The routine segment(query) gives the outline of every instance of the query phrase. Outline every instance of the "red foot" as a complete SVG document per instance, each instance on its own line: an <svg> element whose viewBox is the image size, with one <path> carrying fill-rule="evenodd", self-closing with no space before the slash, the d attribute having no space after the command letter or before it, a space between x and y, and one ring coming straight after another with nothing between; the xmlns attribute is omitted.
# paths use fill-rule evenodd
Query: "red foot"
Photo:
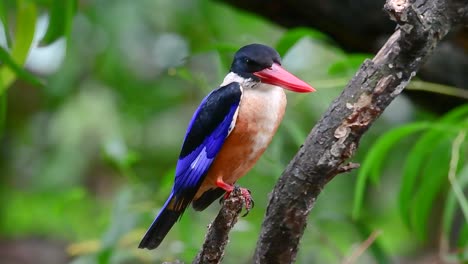
<svg viewBox="0 0 468 264"><path fill-rule="evenodd" d="M243 217L247 215L254 206L254 201L252 198L250 190L236 186L231 185L224 182L220 180L219 179L216 183L217 186L225 190L226 192L224 196L224 200L228 198L234 190L235 189L239 189L246 209L246 213L243 216Z"/></svg>
<svg viewBox="0 0 468 264"><path fill-rule="evenodd" d="M229 193L233 191L234 190L234 186L226 183L223 181L219 179L216 181L216 185L221 188L225 190L225 191Z"/></svg>

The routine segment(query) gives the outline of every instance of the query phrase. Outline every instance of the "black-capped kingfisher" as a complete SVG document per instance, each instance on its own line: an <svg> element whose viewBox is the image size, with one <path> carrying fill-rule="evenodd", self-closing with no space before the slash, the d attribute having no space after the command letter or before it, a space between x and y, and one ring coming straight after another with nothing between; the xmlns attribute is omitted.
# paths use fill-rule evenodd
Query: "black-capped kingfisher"
<svg viewBox="0 0 468 264"><path fill-rule="evenodd" d="M176 168L174 185L170 194L162 209L153 222L140 243L139 248L153 249L158 247L173 225L179 218L190 203L197 212L203 210L222 195L226 196L235 189L234 184L251 169L264 152L271 141L285 113L286 101L286 96L282 88L301 93L316 91L312 87L287 71L281 65L281 59L277 51L268 46L257 44L252 44L243 47L236 52L230 71L224 79L223 83L204 98L189 123ZM246 201L245 206L248 211L253 204L248 189L241 188L241 192Z"/></svg>

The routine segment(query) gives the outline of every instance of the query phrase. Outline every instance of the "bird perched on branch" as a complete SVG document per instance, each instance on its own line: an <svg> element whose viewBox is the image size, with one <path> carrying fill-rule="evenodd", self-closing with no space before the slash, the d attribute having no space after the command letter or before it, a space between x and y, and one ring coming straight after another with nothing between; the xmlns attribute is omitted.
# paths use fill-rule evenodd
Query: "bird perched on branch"
<svg viewBox="0 0 468 264"><path fill-rule="evenodd" d="M247 173L254 165L263 153L271 141L284 115L286 104L286 97L282 88L301 93L316 91L311 86L296 77L281 67L281 59L277 51L270 47L259 44L252 44L243 47L236 52L230 71L226 76L222 84L205 97L194 114L188 126L175 172L175 181L171 192L162 209L153 222L140 243L139 248L153 249L158 247L171 228L191 202L194 209L199 211L203 210L222 195L226 197L234 190L236 181ZM252 201L249 190L241 188L247 211L251 209Z"/></svg>

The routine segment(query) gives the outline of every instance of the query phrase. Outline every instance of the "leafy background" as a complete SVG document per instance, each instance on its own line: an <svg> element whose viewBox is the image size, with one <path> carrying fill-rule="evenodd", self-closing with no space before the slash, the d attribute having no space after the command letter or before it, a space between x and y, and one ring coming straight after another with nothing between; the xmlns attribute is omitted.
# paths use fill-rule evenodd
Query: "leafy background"
<svg viewBox="0 0 468 264"><path fill-rule="evenodd" d="M179 260L190 262L203 242L206 227L220 208L216 203L200 214L188 209L158 250L146 251L135 248L171 189L175 163L188 121L200 100L219 83L228 70L234 52L243 45L255 42L271 45L281 53L286 68L314 86L319 91L310 95L288 93L288 108L284 121L271 145L256 167L238 183L252 190L257 207L246 217L240 220L232 233L224 263L248 263L253 252L270 192L283 169L302 143L312 126L356 71L363 60L373 54L351 54L344 51L327 36L311 28L284 29L253 15L239 11L221 3L205 0L76 1L48 0L7 0L0 3L0 162L1 219L0 224L0 258L15 263L88 263L148 263ZM309 222L296 263L422 263L431 258L457 262L467 261L468 205L462 189L468 184L467 141L468 103L440 116L418 106L403 95L397 98L365 136L353 161L362 163L361 169L334 179L323 192L309 218ZM408 88L431 90L434 96L456 92L457 96L467 99L464 90L414 80Z"/></svg>

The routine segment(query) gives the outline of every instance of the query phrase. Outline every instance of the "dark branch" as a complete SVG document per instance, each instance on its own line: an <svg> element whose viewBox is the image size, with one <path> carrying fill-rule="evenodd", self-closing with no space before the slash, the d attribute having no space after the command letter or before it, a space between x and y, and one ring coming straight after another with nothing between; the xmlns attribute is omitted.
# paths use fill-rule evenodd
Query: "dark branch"
<svg viewBox="0 0 468 264"><path fill-rule="evenodd" d="M237 221L244 204L244 199L239 188L235 188L227 199L223 201L223 206L215 219L209 226L207 235L206 235L204 244L193 262L195 264L211 264L220 263L224 255L225 246L227 245L229 237L229 232Z"/></svg>
<svg viewBox="0 0 468 264"><path fill-rule="evenodd" d="M432 53L435 47L455 23L461 22L459 7L467 1L443 0L387 0L385 10L398 24L398 28L372 60L366 60L339 97L335 100L310 133L304 145L289 164L272 192L254 257L254 263L294 263L296 256L299 242L306 226L307 217L321 191L327 183L347 167L342 165L355 153L361 137L384 110L402 91L424 62Z"/></svg>

